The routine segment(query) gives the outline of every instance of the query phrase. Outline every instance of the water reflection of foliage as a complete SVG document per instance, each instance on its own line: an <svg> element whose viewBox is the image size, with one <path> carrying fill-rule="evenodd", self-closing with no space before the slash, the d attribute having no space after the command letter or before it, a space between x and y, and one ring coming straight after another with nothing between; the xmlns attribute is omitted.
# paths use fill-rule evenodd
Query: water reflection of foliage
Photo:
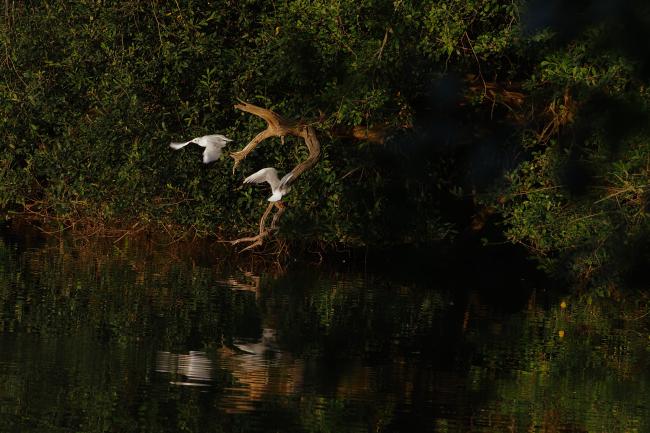
<svg viewBox="0 0 650 433"><path fill-rule="evenodd" d="M180 244L162 252L153 247L96 242L76 248L52 239L34 249L20 250L13 243L0 241L0 308L3 332L1 362L12 367L0 373L0 397L12 415L0 416L0 430L13 431L78 431L252 431L261 425L283 431L408 431L435 429L441 431L646 431L650 424L645 410L648 399L648 318L643 295L582 293L566 299L563 309L556 300L550 308L532 295L522 311L512 314L500 313L478 293L454 298L431 288L387 282L379 278L334 273L326 274L247 275L201 264L201 259L175 260L174 256L187 257ZM152 375L157 350L185 353L189 350L203 350L215 363L212 386L204 393L171 384L168 376ZM262 327L275 328L282 351L276 358L260 357L247 364L240 353L226 351L239 338L256 339ZM245 407L225 407L224 390L239 386L247 391ZM404 419L409 407L421 407L428 417Z"/></svg>
<svg viewBox="0 0 650 433"><path fill-rule="evenodd" d="M125 242L119 247L111 242L93 242L86 247L74 247L62 239L58 241L50 240L44 246L19 255L11 253L11 247L0 243L3 259L2 278L9 282L2 287L3 326L8 330L18 330L46 335L51 334L70 334L83 329L91 329L106 338L122 341L149 339L160 339L169 347L186 340L198 327L204 337L220 343L225 324L229 319L222 314L220 303L228 302L232 292L214 287L212 270L198 266L188 268L187 264L173 259L172 255L158 255L139 249L130 250L129 244Z"/></svg>
<svg viewBox="0 0 650 433"><path fill-rule="evenodd" d="M477 412L477 423L492 426L478 431L492 431L496 425L516 431L545 431L598 432L647 431L650 425L646 402L650 397L650 378L647 373L649 341L648 320L633 320L640 317L638 301L615 300L584 295L589 301L578 296L570 302L548 308L536 304L533 296L526 311L484 327L470 329L469 338L476 346L477 357L469 374L476 392L486 393L490 396L486 404L490 410Z"/></svg>
<svg viewBox="0 0 650 433"><path fill-rule="evenodd" d="M118 249L110 242L105 244L94 242L86 248L74 248L62 241L61 245L48 242L36 249L18 252L10 244L0 241L0 307L3 333L2 364L15 366L15 370L2 373L0 393L4 405L13 415L0 416L0 431L96 432L113 431L219 431L217 426L200 413L206 399L196 393L174 387L151 376L156 348L175 348L186 351L188 345L208 348L219 345L237 307L230 290L215 288L210 268L191 265L122 244ZM228 381L221 372L215 379L215 390Z"/></svg>
<svg viewBox="0 0 650 433"><path fill-rule="evenodd" d="M293 273L289 279L279 278L269 281L260 301L262 312L282 330L283 344L294 353L329 356L336 358L344 358L354 356L393 356L397 350L403 355L410 350L420 350L409 346L418 338L430 336L437 325L441 325L446 302L442 292L407 286L397 287L379 279L375 281L359 277L355 280L348 276L333 274L328 277L305 274L300 277Z"/></svg>
<svg viewBox="0 0 650 433"><path fill-rule="evenodd" d="M254 412L260 422L281 426L283 431L340 431L341 426L355 425L361 431L387 423L404 391L401 387L387 395L377 390L376 379L366 367L351 368L332 376L331 392L322 393L323 383L285 352L283 361L274 365L262 362L244 363L242 355L222 350L232 345L235 335L253 337L261 325L276 324L284 342L291 343L295 353L320 357L345 338L344 330L359 327L352 340L337 350L336 356L346 358L382 351L400 333L402 310L417 315L420 306L411 307L407 294L387 289L379 298L364 288L361 278L346 284L334 282L339 276L320 278L312 276L303 285L290 278L257 277L250 274L233 277L217 268L171 258L176 252L155 253L147 247L97 242L74 247L65 239L50 239L35 248L17 249L17 245L0 240L0 306L3 337L3 362L17 367L15 371L4 373L0 393L18 417L1 417L0 429L35 431L66 431L73 424L83 431L141 431L145 424L150 431L220 431L229 424L249 431L249 418ZM217 363L212 387L205 395L171 385L167 377L151 377L157 349L177 350L204 349ZM225 410L219 403L224 388L243 385L250 389L247 410L224 411L223 425L207 418L206 413ZM303 376L318 384L316 391L303 388ZM51 400L50 390L57 390L56 403ZM15 341L15 346L4 346L5 341ZM136 415L140 427L130 422ZM323 331L326 337L311 340ZM268 380L255 382L256 375Z"/></svg>

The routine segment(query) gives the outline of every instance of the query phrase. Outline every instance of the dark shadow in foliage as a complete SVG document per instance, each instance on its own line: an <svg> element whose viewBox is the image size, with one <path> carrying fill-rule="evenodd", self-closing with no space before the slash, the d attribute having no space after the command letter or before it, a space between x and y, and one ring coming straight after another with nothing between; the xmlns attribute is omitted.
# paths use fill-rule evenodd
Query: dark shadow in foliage
<svg viewBox="0 0 650 433"><path fill-rule="evenodd" d="M620 244L616 247L618 259L614 262L619 269L614 270L621 273L624 286L632 289L645 290L647 291L650 285L650 281L648 278L650 267L650 232L645 230L629 240L622 242L626 234L616 237L621 240Z"/></svg>
<svg viewBox="0 0 650 433"><path fill-rule="evenodd" d="M476 115L471 108L463 106L463 99L465 91L462 81L453 75L447 75L433 83L426 98L416 104L417 110L416 128L420 133L418 139L420 145L428 147L428 158L454 157L457 164L455 171L459 184L468 189L484 191L493 185L505 171L514 168L519 157L511 139L515 130L514 125L498 122L488 118L476 122Z"/></svg>
<svg viewBox="0 0 650 433"><path fill-rule="evenodd" d="M560 182L568 191L572 197L578 197L583 196L588 193L590 185L593 185L595 174L588 162L582 156L580 151L573 151L566 163L560 169L558 175Z"/></svg>
<svg viewBox="0 0 650 433"><path fill-rule="evenodd" d="M459 109L463 94L463 87L460 79L452 75L447 75L432 82L427 94L412 102L415 112L414 127L418 134L417 139L421 146L428 146L433 154L447 155L463 142L467 141L467 137L462 137L463 132L462 125L462 114Z"/></svg>
<svg viewBox="0 0 650 433"><path fill-rule="evenodd" d="M601 149L591 149L595 145L588 140L597 132L601 138L605 146L603 150L611 161L621 158L627 140L639 133L650 132L650 116L643 103L635 96L630 96L626 99L616 96L611 96L601 92L597 92L584 99L582 103L574 124L564 131L559 142L567 148L568 157L565 163L557 173L560 183L565 186L572 196L577 197L587 194L596 180L597 170L590 158L590 154Z"/></svg>
<svg viewBox="0 0 650 433"><path fill-rule="evenodd" d="M595 46L597 50L610 51L625 56L637 65L637 78L647 81L650 70L650 3L645 0L631 0L627 1L609 0L577 0L573 1L557 0L533 0L528 3L522 16L525 32L531 34L548 28L555 32L557 43L565 44L579 37L589 28L595 26L603 26L604 30Z"/></svg>
<svg viewBox="0 0 650 433"><path fill-rule="evenodd" d="M501 180L506 172L515 168L521 157L520 157L516 143L512 142L512 137L514 132L513 128L507 125L495 125L495 128L485 131L481 135L481 139L476 141L468 151L467 160L467 171L465 183L469 187L479 192L484 192Z"/></svg>
<svg viewBox="0 0 650 433"><path fill-rule="evenodd" d="M315 91L319 85L335 80L343 83L349 76L345 70L343 61L324 62L324 54L320 52L317 42L312 35L307 32L296 29L286 29L294 35L290 38L280 38L272 42L269 52L269 58L263 67L263 74L268 82L270 95L272 100L280 100L290 94L295 98L299 95L307 95L312 99L318 96ZM307 106L310 101L304 100Z"/></svg>
<svg viewBox="0 0 650 433"><path fill-rule="evenodd" d="M533 34L543 30L549 28L556 32L559 42L566 42L575 38L581 34L587 26L593 23L593 19L591 15L591 10L594 2L589 0L568 1L560 0L533 0L528 2L522 16L522 20L526 33Z"/></svg>
<svg viewBox="0 0 650 433"><path fill-rule="evenodd" d="M617 158L625 140L638 133L650 131L650 116L642 101L635 95L626 95L626 100L619 96L613 96L600 92L592 95L582 103L573 131L578 136L582 138L586 137L595 131L601 132L612 158Z"/></svg>
<svg viewBox="0 0 650 433"><path fill-rule="evenodd" d="M463 114L459 108L462 97L461 81L452 76L433 81L429 93L413 102L420 107L416 110L418 118L413 128L397 132L384 144L361 144L357 152L341 163L351 167L344 179L346 186L342 203L353 205L348 213L359 220L348 222L359 226L360 238L369 243L382 245L429 241L436 237L435 228L442 209L447 209L446 203L453 200L445 185L445 179L456 174L452 169L451 158L472 139L463 126ZM319 230L318 222L303 215L300 221L301 230L310 232ZM287 215L289 221L293 216Z"/></svg>
<svg viewBox="0 0 650 433"><path fill-rule="evenodd" d="M646 185L643 195L642 199L643 201L643 211L647 213L650 213L650 187Z"/></svg>
<svg viewBox="0 0 650 433"><path fill-rule="evenodd" d="M389 144L387 152L393 146L398 151L408 153L407 157L401 159L404 166L400 168L401 172L410 174L412 181L429 183L442 180L442 184L436 192L443 220L451 221L462 230L470 224L470 216L477 212L474 194L488 191L503 180L503 174L514 168L523 156L514 139L517 126L506 121L496 121L487 114L477 121L476 107L466 104L465 98L466 90L464 82L454 74L447 74L433 81L426 95L413 102L416 112L414 134L395 139ZM451 193L448 185L457 185L462 188L463 198ZM438 169L435 177L430 169L433 165ZM407 209L402 202L397 209Z"/></svg>

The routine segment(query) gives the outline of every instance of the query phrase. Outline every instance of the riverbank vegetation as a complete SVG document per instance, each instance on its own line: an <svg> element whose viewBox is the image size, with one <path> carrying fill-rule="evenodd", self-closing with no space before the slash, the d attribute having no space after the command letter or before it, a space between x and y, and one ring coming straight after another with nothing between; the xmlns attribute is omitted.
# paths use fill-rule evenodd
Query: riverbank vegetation
<svg viewBox="0 0 650 433"><path fill-rule="evenodd" d="M650 48L637 42L650 37L650 11L645 2L586 1L579 4L536 0L352 1L238 1L115 2L7 1L0 15L0 133L4 151L0 153L0 205L6 218L24 215L46 222L51 230L76 229L91 233L120 230L120 235L144 229L230 238L255 231L267 194L240 184L244 176L269 165L285 173L306 156L296 142L265 142L233 172L229 157L204 167L197 149L172 152L167 143L218 132L236 140L225 150L237 151L264 127L261 121L232 108L241 99L313 125L323 147L319 162L294 185L279 234L285 241L364 247L419 244L470 237L522 245L546 271L596 285L606 292L619 280L641 285L640 274L650 259L648 244L649 96Z"/></svg>

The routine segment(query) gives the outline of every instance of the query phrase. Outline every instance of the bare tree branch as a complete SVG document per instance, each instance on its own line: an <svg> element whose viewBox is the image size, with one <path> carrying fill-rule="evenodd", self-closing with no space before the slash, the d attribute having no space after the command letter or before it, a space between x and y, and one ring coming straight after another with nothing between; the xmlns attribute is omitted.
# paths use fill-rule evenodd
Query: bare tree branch
<svg viewBox="0 0 650 433"><path fill-rule="evenodd" d="M244 148L239 151L231 153L231 157L235 160L233 169L233 173L240 163L244 159L264 140L271 137L280 137L284 145L284 137L288 135L294 136L302 139L309 150L308 158L295 166L291 172L292 175L287 182L287 186L291 184L303 173L315 165L320 155L320 144L313 127L301 122L291 121L268 109L263 108L241 101L235 108L255 115L265 120L267 124L267 128L255 136ZM285 209L285 205L281 202L275 202L268 205L260 221L258 235L238 239L230 242L234 245L244 242L251 242L243 251L262 245L264 239L277 229L278 222ZM275 206L277 210L272 220L271 228L265 229L266 220Z"/></svg>

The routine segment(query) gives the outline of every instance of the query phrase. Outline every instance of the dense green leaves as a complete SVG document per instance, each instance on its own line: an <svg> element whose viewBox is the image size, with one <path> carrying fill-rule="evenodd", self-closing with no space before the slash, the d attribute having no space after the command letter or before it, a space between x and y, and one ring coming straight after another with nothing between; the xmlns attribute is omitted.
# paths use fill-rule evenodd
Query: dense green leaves
<svg viewBox="0 0 650 433"><path fill-rule="evenodd" d="M383 190L391 184L391 168L378 162L386 151L379 149L360 149L348 139L331 137L329 132L341 126L412 125L410 100L423 92L430 79L425 75L436 68L438 53L420 39L432 33L432 24L419 20L435 5L417 6L408 2L260 2L168 2L164 3L120 2L48 2L37 4L22 2L8 6L2 22L3 46L7 55L0 82L4 101L2 133L10 151L3 156L2 206L11 210L18 204L39 204L29 209L70 224L91 221L126 226L143 222L188 227L202 234L250 230L262 204L262 194L238 187L240 177L230 175L230 163L225 160L204 168L193 150L173 153L165 146L171 140L186 139L212 132L222 132L236 139L233 150L254 136L262 126L258 120L235 112L230 106L240 97L289 115L316 120L324 147L324 158L293 196L296 218L305 220L315 239L360 243L383 240L383 217L376 221L373 213L382 212ZM297 142L283 146L267 142L244 166L244 173L270 164L287 171L302 155ZM433 185L407 201L427 219L419 225L431 225L429 240L441 237L448 229L437 216L434 196L437 188ZM414 237L410 229L395 234L393 241L404 241ZM408 197L413 189L402 181L400 187ZM434 179L437 162L431 162Z"/></svg>
<svg viewBox="0 0 650 433"><path fill-rule="evenodd" d="M219 132L236 139L227 150L239 149L265 126L259 119L233 111L232 104L240 98L315 125L323 146L322 160L295 185L282 228L284 237L358 245L427 242L465 231L472 214L496 208L500 232L510 242L525 245L549 269L567 269L583 277L620 268L621 244L642 242L646 235L648 131L648 53L646 48L630 49L631 40L648 40L650 14L644 2L590 1L574 4L536 0L408 1L367 0L311 1L178 1L173 2L99 1L10 2L0 16L2 67L0 71L0 134L7 150L0 155L0 207L59 222L61 227L163 227L170 232L227 235L252 231L264 204L265 192L240 185L243 175L269 165L287 172L306 154L298 142L266 141L251 155L233 177L228 158L204 167L196 147L173 153L166 143ZM381 140L358 140L363 131L381 134Z"/></svg>
<svg viewBox="0 0 650 433"><path fill-rule="evenodd" d="M634 284L639 269L647 265L648 257L642 245L647 242L649 232L647 184L650 149L650 114L644 53L628 51L618 32L626 25L630 31L642 31L636 26L650 22L647 6L634 2L624 5L608 4L611 15L601 21L594 19L601 11L588 1L578 10L558 8L558 12L589 19L576 22L574 29L552 19L548 48L525 85L536 100L532 108L540 109L541 102L547 104L535 121L540 122L531 139L524 140L530 153L508 176L500 207L504 218L505 235L510 241L527 245L546 268L564 275L601 286L623 279ZM530 2L532 10L539 5Z"/></svg>

